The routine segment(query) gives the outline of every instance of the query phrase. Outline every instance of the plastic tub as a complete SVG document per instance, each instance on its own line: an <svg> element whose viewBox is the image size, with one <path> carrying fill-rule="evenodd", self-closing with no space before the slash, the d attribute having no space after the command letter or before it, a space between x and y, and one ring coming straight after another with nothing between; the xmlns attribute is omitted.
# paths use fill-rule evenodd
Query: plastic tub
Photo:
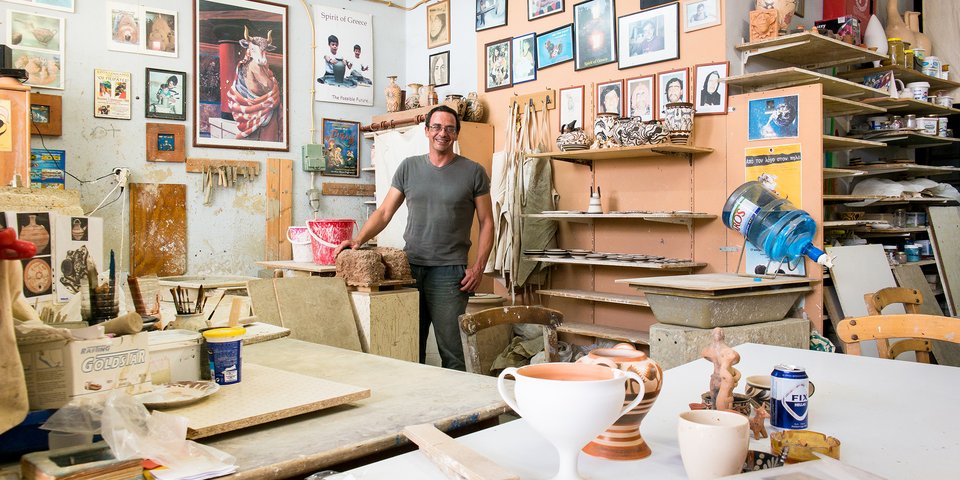
<svg viewBox="0 0 960 480"><path fill-rule="evenodd" d="M149 369L152 383L161 384L179 381L193 381L200 380L200 374L201 334L193 331L176 329L170 330L148 332L150 366Z"/></svg>
<svg viewBox="0 0 960 480"><path fill-rule="evenodd" d="M287 240L291 243L292 249L292 260L295 262L312 262L313 258L310 234L306 226L289 226L287 233Z"/></svg>
<svg viewBox="0 0 960 480"><path fill-rule="evenodd" d="M245 328L214 328L203 332L203 336L206 340L209 359L209 366L211 377L217 384L224 385L239 383L241 379L241 354L242 338L245 333Z"/></svg>
<svg viewBox="0 0 960 480"><path fill-rule="evenodd" d="M343 241L351 238L356 227L356 221L351 219L321 219L319 220L308 220L307 225L312 241L312 251L314 263L320 265L335 265L334 251Z"/></svg>

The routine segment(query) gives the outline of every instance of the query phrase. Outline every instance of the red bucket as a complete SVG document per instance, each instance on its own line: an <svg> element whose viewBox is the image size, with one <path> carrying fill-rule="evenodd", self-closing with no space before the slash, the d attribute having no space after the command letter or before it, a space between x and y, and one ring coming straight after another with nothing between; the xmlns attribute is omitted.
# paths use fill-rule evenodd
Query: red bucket
<svg viewBox="0 0 960 480"><path fill-rule="evenodd" d="M319 220L308 220L307 225L311 238L311 243L314 263L320 265L335 265L335 260L334 251L345 240L352 238L353 232L356 227L356 221L352 219L321 219Z"/></svg>

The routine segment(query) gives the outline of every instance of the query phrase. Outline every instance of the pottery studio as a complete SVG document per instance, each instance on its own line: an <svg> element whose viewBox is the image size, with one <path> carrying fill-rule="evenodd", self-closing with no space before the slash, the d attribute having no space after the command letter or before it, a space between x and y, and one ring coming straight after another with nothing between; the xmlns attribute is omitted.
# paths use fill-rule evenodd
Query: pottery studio
<svg viewBox="0 0 960 480"><path fill-rule="evenodd" d="M960 392L960 142L960 1L922 0L0 0L0 480L147 479L468 480L689 479L952 479L960 473L960 418L949 404Z"/></svg>

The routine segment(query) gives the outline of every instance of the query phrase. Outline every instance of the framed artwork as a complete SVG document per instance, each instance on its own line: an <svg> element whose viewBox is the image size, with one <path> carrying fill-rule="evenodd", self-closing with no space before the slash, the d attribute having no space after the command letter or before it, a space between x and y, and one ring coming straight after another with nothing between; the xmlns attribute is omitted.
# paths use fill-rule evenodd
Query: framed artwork
<svg viewBox="0 0 960 480"><path fill-rule="evenodd" d="M680 58L679 41L679 7L676 3L666 6L646 10L619 18L619 68L623 69Z"/></svg>
<svg viewBox="0 0 960 480"><path fill-rule="evenodd" d="M602 114L611 113L615 114L619 117L622 116L623 108L623 79L605 83L597 83L595 95L596 114Z"/></svg>
<svg viewBox="0 0 960 480"><path fill-rule="evenodd" d="M450 4L449 0L439 0L438 2L428 5L426 10L427 20L427 48L430 49L449 44L451 40L450 25L451 21L450 16Z"/></svg>
<svg viewBox="0 0 960 480"><path fill-rule="evenodd" d="M720 0L684 0L683 4L684 32L688 32L703 29L721 24L721 15Z"/></svg>
<svg viewBox="0 0 960 480"><path fill-rule="evenodd" d="M564 0L528 0L528 21L563 12L565 9Z"/></svg>
<svg viewBox="0 0 960 480"><path fill-rule="evenodd" d="M795 10L794 14L798 17L803 18L805 13L805 0L795 0ZM864 1L860 3L865 3Z"/></svg>
<svg viewBox="0 0 960 480"><path fill-rule="evenodd" d="M640 0L640 6L641 10L643 10L663 5L670 3L676 2L678 0Z"/></svg>
<svg viewBox="0 0 960 480"><path fill-rule="evenodd" d="M30 106L32 126L31 133L36 133L47 136L58 136L62 135L62 97L54 95L48 95L37 93L31 93L30 98Z"/></svg>
<svg viewBox="0 0 960 480"><path fill-rule="evenodd" d="M94 114L95 118L131 119L132 94L130 90L131 72L119 72L100 69L96 69L94 87Z"/></svg>
<svg viewBox="0 0 960 480"><path fill-rule="evenodd" d="M665 105L669 103L684 102L689 102L689 68L684 68L657 73L658 101L658 118L661 118L665 110Z"/></svg>
<svg viewBox="0 0 960 480"><path fill-rule="evenodd" d="M36 189L65 189L65 162L66 154L65 150L52 150L45 148L32 148L30 158L30 187Z"/></svg>
<svg viewBox="0 0 960 480"><path fill-rule="evenodd" d="M491 91L506 88L512 86L511 67L512 63L511 58L511 43L512 39L508 38L486 44L484 60L485 68L485 91Z"/></svg>
<svg viewBox="0 0 960 480"><path fill-rule="evenodd" d="M287 6L256 0L195 0L194 5L194 96L194 146L289 151L287 65ZM231 64L240 58L236 68L220 68L221 61Z"/></svg>
<svg viewBox="0 0 960 480"><path fill-rule="evenodd" d="M729 61L707 64L695 65L693 87L696 94L695 103L695 114L700 115L727 114L727 91L726 84L720 81L729 75Z"/></svg>
<svg viewBox="0 0 960 480"><path fill-rule="evenodd" d="M476 0L476 31L480 31L505 25L507 24L507 6L508 0Z"/></svg>
<svg viewBox="0 0 960 480"><path fill-rule="evenodd" d="M446 51L438 53L429 56L429 75L430 83L438 87L449 85L449 75L450 51Z"/></svg>
<svg viewBox="0 0 960 480"><path fill-rule="evenodd" d="M315 63L318 76L315 91L315 101L372 106L374 102L374 64L372 18L370 14L323 6L314 6L314 33L319 45L315 50Z"/></svg>
<svg viewBox="0 0 960 480"><path fill-rule="evenodd" d="M537 69L539 70L570 61L574 59L573 38L573 24L568 24L550 31L536 35L537 55L536 53Z"/></svg>
<svg viewBox="0 0 960 480"><path fill-rule="evenodd" d="M135 53L141 50L141 38L140 34L141 10L139 6L134 4L114 2L107 2L107 38L107 50L122 51Z"/></svg>
<svg viewBox="0 0 960 480"><path fill-rule="evenodd" d="M146 160L152 162L177 162L182 163L186 161L185 150L185 138L186 132L184 124L152 123L146 123Z"/></svg>
<svg viewBox="0 0 960 480"><path fill-rule="evenodd" d="M322 123L322 141L325 165L322 175L330 176L359 177L359 156L360 124L356 122L323 118Z"/></svg>
<svg viewBox="0 0 960 480"><path fill-rule="evenodd" d="M107 2L107 48L111 50L171 57L178 57L178 15L176 11L137 6L133 4L114 2Z"/></svg>
<svg viewBox="0 0 960 480"><path fill-rule="evenodd" d="M75 10L75 0L6 0L10 3L23 4L43 8L73 13Z"/></svg>
<svg viewBox="0 0 960 480"><path fill-rule="evenodd" d="M774 97L752 100L748 101L748 141L777 139L798 137L799 104L797 95Z"/></svg>
<svg viewBox="0 0 960 480"><path fill-rule="evenodd" d="M530 81L536 80L536 37L535 33L530 33L519 37L514 37L512 41L512 73L514 85Z"/></svg>
<svg viewBox="0 0 960 480"><path fill-rule="evenodd" d="M65 47L65 19L13 10L7 10L6 44L11 47L13 68L26 70L28 77L26 84L36 88L64 89L63 62Z"/></svg>
<svg viewBox="0 0 960 480"><path fill-rule="evenodd" d="M156 9L151 7L142 7L141 15L142 21L142 35L144 39L142 53L160 56L178 57L178 40L179 34L178 15L177 11Z"/></svg>
<svg viewBox="0 0 960 480"><path fill-rule="evenodd" d="M559 92L559 123L560 127L573 123L575 128L584 128L584 112L585 100L584 95L585 89L583 85L561 89Z"/></svg>
<svg viewBox="0 0 960 480"><path fill-rule="evenodd" d="M639 117L645 121L653 120L656 116L655 75L646 76L631 78L626 80L626 116L631 117Z"/></svg>
<svg viewBox="0 0 960 480"><path fill-rule="evenodd" d="M615 8L613 0L588 0L574 6L575 52L575 70L581 70L611 63L617 61L617 54L615 30Z"/></svg>
<svg viewBox="0 0 960 480"><path fill-rule="evenodd" d="M153 118L173 120L186 120L186 105L184 91L186 84L186 73L159 69L145 68L145 92L144 96L145 112L145 118Z"/></svg>

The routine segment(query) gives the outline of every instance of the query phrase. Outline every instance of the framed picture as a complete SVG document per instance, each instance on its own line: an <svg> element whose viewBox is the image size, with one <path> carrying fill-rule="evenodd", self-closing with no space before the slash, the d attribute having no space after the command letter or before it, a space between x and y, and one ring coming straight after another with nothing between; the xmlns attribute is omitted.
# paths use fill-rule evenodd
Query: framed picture
<svg viewBox="0 0 960 480"><path fill-rule="evenodd" d="M528 0L528 21L563 12L565 9L564 0Z"/></svg>
<svg viewBox="0 0 960 480"><path fill-rule="evenodd" d="M186 120L186 104L184 90L186 83L186 73L159 69L145 68L145 92L144 96L145 112L145 118L153 118L173 120Z"/></svg>
<svg viewBox="0 0 960 480"><path fill-rule="evenodd" d="M30 108L32 125L31 129L31 133L37 133L47 136L58 136L62 135L62 97L54 95L48 95L37 93L31 93L30 98Z"/></svg>
<svg viewBox="0 0 960 480"><path fill-rule="evenodd" d="M678 0L640 0L640 6L641 10L643 10L663 5L670 3L676 2Z"/></svg>
<svg viewBox="0 0 960 480"><path fill-rule="evenodd" d="M584 95L585 89L583 85L579 86L564 88L559 91L559 119L560 127L571 124L576 128L584 128L584 112L585 100Z"/></svg>
<svg viewBox="0 0 960 480"><path fill-rule="evenodd" d="M720 62L716 63L695 65L693 89L696 93L695 103L695 114L700 115L726 114L727 106L727 91L726 84L720 81L729 75L729 62Z"/></svg>
<svg viewBox="0 0 960 480"><path fill-rule="evenodd" d="M476 0L476 31L480 31L505 25L507 24L507 6L508 0Z"/></svg>
<svg viewBox="0 0 960 480"><path fill-rule="evenodd" d="M73 13L75 10L75 0L6 0L10 3L23 4L43 8L67 12Z"/></svg>
<svg viewBox="0 0 960 480"><path fill-rule="evenodd" d="M798 137L799 111L798 95L774 97L752 100L748 101L748 140L766 140Z"/></svg>
<svg viewBox="0 0 960 480"><path fill-rule="evenodd" d="M95 118L131 119L132 94L130 90L131 73L96 69L95 74L94 93L94 114Z"/></svg>
<svg viewBox="0 0 960 480"><path fill-rule="evenodd" d="M611 63L617 61L617 53L615 31L615 8L613 0L589 0L574 6L575 52L575 70L581 70Z"/></svg>
<svg viewBox="0 0 960 480"><path fill-rule="evenodd" d="M429 75L430 83L438 87L449 85L449 75L450 51L446 51L435 54L429 55Z"/></svg>
<svg viewBox="0 0 960 480"><path fill-rule="evenodd" d="M6 44L11 47L13 68L26 70L28 77L26 84L36 88L64 89L64 65L63 60L65 48L65 19L12 10L7 10Z"/></svg>
<svg viewBox="0 0 960 480"><path fill-rule="evenodd" d="M530 81L536 80L536 37L535 33L531 33L518 37L514 37L512 41L512 50L513 54L512 61L512 73L514 85Z"/></svg>
<svg viewBox="0 0 960 480"><path fill-rule="evenodd" d="M256 0L197 0L194 4L194 96L194 146L289 151L287 65L287 6ZM238 58L249 58L249 62L240 61L236 68L220 69L221 54L229 55L223 62L233 62ZM231 48L221 48L222 44L229 44Z"/></svg>
<svg viewBox="0 0 960 480"><path fill-rule="evenodd" d="M803 18L805 13L805 0L795 0L795 12L794 14L798 17ZM862 3L867 3L865 2L859 2Z"/></svg>
<svg viewBox="0 0 960 480"><path fill-rule="evenodd" d="M330 176L359 177L359 156L360 124L356 122L323 118L322 123L322 143L324 151L325 165L322 175Z"/></svg>
<svg viewBox="0 0 960 480"><path fill-rule="evenodd" d="M619 18L619 68L623 69L680 58L679 41L679 8L677 3L665 6L647 10Z"/></svg>
<svg viewBox="0 0 960 480"><path fill-rule="evenodd" d="M536 36L537 51L536 58L538 71L539 70L570 61L574 59L573 38L573 24L568 24Z"/></svg>
<svg viewBox="0 0 960 480"><path fill-rule="evenodd" d="M142 7L141 14L143 43L141 53L171 57L178 57L178 38L179 34L178 15L176 11L158 9L150 7Z"/></svg>
<svg viewBox="0 0 960 480"><path fill-rule="evenodd" d="M653 120L656 116L655 75L646 76L631 78L626 80L626 116L631 117L639 117L645 121Z"/></svg>
<svg viewBox="0 0 960 480"><path fill-rule="evenodd" d="M141 8L135 4L115 2L107 2L107 29L105 29L107 36L107 50L122 51L135 53L141 50Z"/></svg>
<svg viewBox="0 0 960 480"><path fill-rule="evenodd" d="M666 104L680 102L689 102L689 68L682 68L674 70L657 73L658 101L658 118L662 118Z"/></svg>
<svg viewBox="0 0 960 480"><path fill-rule="evenodd" d="M322 44L315 49L315 62L318 76L315 91L315 101L372 106L374 102L374 46L373 42L372 15L338 8L322 6L314 6L314 35Z"/></svg>
<svg viewBox="0 0 960 480"><path fill-rule="evenodd" d="M684 0L683 5L684 32L688 32L715 26L721 24L721 15L720 0Z"/></svg>
<svg viewBox="0 0 960 480"><path fill-rule="evenodd" d="M426 10L427 20L427 48L430 49L449 44L451 40L450 25L451 21L450 16L450 4L449 0L439 0L438 2L428 5Z"/></svg>
<svg viewBox="0 0 960 480"><path fill-rule="evenodd" d="M485 44L485 91L492 91L512 86L511 69L511 38L501 40Z"/></svg>
<svg viewBox="0 0 960 480"><path fill-rule="evenodd" d="M597 83L595 95L596 114L613 113L620 117L623 111L623 79L605 83Z"/></svg>
<svg viewBox="0 0 960 480"><path fill-rule="evenodd" d="M146 160L152 162L177 162L182 163L186 161L185 150L185 137L186 133L184 124L150 123L146 123Z"/></svg>

